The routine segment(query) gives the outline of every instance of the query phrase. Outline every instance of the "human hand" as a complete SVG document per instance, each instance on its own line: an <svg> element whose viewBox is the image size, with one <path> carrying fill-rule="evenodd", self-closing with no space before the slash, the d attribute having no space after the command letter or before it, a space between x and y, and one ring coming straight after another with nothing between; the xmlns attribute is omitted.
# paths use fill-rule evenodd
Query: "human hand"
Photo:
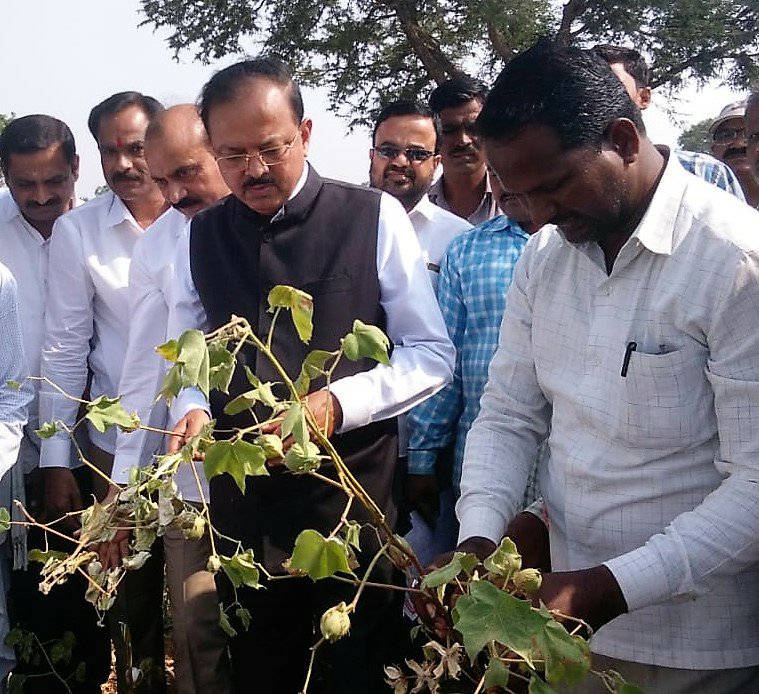
<svg viewBox="0 0 759 694"><path fill-rule="evenodd" d="M71 516L63 518L68 514L82 509L82 498L75 478L70 468L60 467L44 468L44 517L49 522L61 519L60 524L62 528L72 532L79 529L80 525L77 519Z"/></svg>
<svg viewBox="0 0 759 694"><path fill-rule="evenodd" d="M177 452L191 439L199 433L206 424L210 421L210 417L205 410L198 408L190 411L181 419L177 423L173 429L169 441L167 453L172 454Z"/></svg>
<svg viewBox="0 0 759 694"><path fill-rule="evenodd" d="M129 545L132 535L131 530L119 529L111 540L107 542L92 544L91 549L98 553L100 562L104 570L121 566L123 559L129 556ZM103 506L114 505L121 489L112 484L109 489L108 493L102 502Z"/></svg>
<svg viewBox="0 0 759 694"><path fill-rule="evenodd" d="M439 490L435 474L417 474L407 473L405 483L405 497L410 509L417 511L427 525L431 528L435 528L440 511Z"/></svg>

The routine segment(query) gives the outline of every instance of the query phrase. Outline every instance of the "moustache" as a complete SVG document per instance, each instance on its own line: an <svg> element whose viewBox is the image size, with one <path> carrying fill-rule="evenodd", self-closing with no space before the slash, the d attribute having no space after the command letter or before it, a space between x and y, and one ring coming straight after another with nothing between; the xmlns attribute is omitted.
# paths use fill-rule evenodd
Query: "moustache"
<svg viewBox="0 0 759 694"><path fill-rule="evenodd" d="M52 198L44 203L40 203L32 200L27 202L25 206L28 209L34 210L35 209L45 209L52 208L60 206L61 202L61 198Z"/></svg>
<svg viewBox="0 0 759 694"><path fill-rule="evenodd" d="M188 196L172 204L175 209L181 210L196 206L202 203L202 200Z"/></svg>
<svg viewBox="0 0 759 694"><path fill-rule="evenodd" d="M726 150L723 155L724 158L727 158L735 156L741 156L746 157L747 151L745 147L731 147Z"/></svg>
<svg viewBox="0 0 759 694"><path fill-rule="evenodd" d="M141 180L141 176L136 173L121 172L117 172L112 175L112 179L116 182L136 182Z"/></svg>
<svg viewBox="0 0 759 694"><path fill-rule="evenodd" d="M457 146L451 150L451 154L478 154L479 149L472 144L465 144L467 145Z"/></svg>
<svg viewBox="0 0 759 694"><path fill-rule="evenodd" d="M384 175L385 178L393 174L398 174L406 176L410 179L414 179L415 177L413 169L409 167L402 167L391 165L386 168Z"/></svg>
<svg viewBox="0 0 759 694"><path fill-rule="evenodd" d="M251 177L246 179L242 184L243 188L248 188L256 186L269 185L273 185L275 182L273 178L269 175L265 175L260 177L256 178Z"/></svg>

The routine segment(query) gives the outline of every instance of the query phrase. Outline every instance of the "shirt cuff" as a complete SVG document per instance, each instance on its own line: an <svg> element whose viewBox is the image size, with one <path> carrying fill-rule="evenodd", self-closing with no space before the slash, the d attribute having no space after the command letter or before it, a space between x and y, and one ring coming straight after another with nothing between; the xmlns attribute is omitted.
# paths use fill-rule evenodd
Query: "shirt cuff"
<svg viewBox="0 0 759 694"><path fill-rule="evenodd" d="M68 435L56 435L41 442L39 468L49 468L54 467L71 468L71 441Z"/></svg>
<svg viewBox="0 0 759 694"><path fill-rule="evenodd" d="M438 451L437 449L407 449L408 471L409 474L424 475L430 475L434 474Z"/></svg>
<svg viewBox="0 0 759 694"><path fill-rule="evenodd" d="M342 413L342 423L335 433L344 433L369 424L372 416L372 403L370 399L361 397L360 393L356 393L356 388L352 386L350 378L343 378L330 385L329 391L338 400ZM346 403L351 403L347 408Z"/></svg>
<svg viewBox="0 0 759 694"><path fill-rule="evenodd" d="M504 518L499 514L491 512L486 507L473 507L462 509L457 503L456 511L460 525L458 544L472 537L483 537L492 541L495 545L499 544L505 533Z"/></svg>
<svg viewBox="0 0 759 694"><path fill-rule="evenodd" d="M646 545L603 563L614 576L618 583L625 599L629 612L667 601L671 598L670 582L661 556L658 551L649 545Z"/></svg>
<svg viewBox="0 0 759 694"><path fill-rule="evenodd" d="M180 392L171 405L170 410L170 428L191 411L197 409L202 409L211 417L210 405L208 401L199 389L195 388L186 388Z"/></svg>

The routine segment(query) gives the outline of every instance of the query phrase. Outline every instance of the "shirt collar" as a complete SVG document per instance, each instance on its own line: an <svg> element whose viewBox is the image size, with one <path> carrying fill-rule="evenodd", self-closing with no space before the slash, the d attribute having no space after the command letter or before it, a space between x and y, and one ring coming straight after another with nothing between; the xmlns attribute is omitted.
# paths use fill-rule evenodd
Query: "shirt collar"
<svg viewBox="0 0 759 694"><path fill-rule="evenodd" d="M0 222L7 223L11 221L17 216L21 216L20 209L11 194L9 190L5 190L0 195Z"/></svg>
<svg viewBox="0 0 759 694"><path fill-rule="evenodd" d="M416 216L422 216L428 220L432 220L436 212L436 206L430 199L426 193L413 208L409 212L409 217Z"/></svg>
<svg viewBox="0 0 759 694"><path fill-rule="evenodd" d="M106 218L106 226L114 227L126 221L138 228L140 228L133 216L123 201L112 191L104 194L112 197L107 207Z"/></svg>
<svg viewBox="0 0 759 694"><path fill-rule="evenodd" d="M666 160L665 168L647 209L631 238L633 238L650 251L657 254L669 255L673 252L676 230L676 223L680 210L684 193L689 181L688 176L668 147L656 146Z"/></svg>
<svg viewBox="0 0 759 694"><path fill-rule="evenodd" d="M294 188L285 204L277 212L271 219L272 222L276 221L285 215L285 206L298 195L305 185L309 171L309 164L305 159L304 161L303 170Z"/></svg>

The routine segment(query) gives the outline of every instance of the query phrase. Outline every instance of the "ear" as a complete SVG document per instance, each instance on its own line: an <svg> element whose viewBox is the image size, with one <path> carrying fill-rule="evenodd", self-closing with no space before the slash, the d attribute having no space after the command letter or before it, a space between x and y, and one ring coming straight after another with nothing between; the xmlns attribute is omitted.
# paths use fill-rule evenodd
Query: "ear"
<svg viewBox="0 0 759 694"><path fill-rule="evenodd" d="M622 159L625 164L630 164L637 160L640 149L641 140L641 136L633 122L625 118L619 118L614 121L608 126L605 138L608 147Z"/></svg>
<svg viewBox="0 0 759 694"><path fill-rule="evenodd" d="M312 122L310 118L305 118L300 125L300 130L304 153L304 157L308 155L309 146L312 127Z"/></svg>
<svg viewBox="0 0 759 694"><path fill-rule="evenodd" d="M435 154L432 159L434 167L433 170L437 170L437 169L440 165L442 160L442 156L439 154Z"/></svg>
<svg viewBox="0 0 759 694"><path fill-rule="evenodd" d="M80 160L79 155L75 154L71 162L71 169L73 178L76 183L79 177L79 170Z"/></svg>
<svg viewBox="0 0 759 694"><path fill-rule="evenodd" d="M639 106L640 110L645 110L650 106L652 98L652 91L650 87L643 87L638 90Z"/></svg>

